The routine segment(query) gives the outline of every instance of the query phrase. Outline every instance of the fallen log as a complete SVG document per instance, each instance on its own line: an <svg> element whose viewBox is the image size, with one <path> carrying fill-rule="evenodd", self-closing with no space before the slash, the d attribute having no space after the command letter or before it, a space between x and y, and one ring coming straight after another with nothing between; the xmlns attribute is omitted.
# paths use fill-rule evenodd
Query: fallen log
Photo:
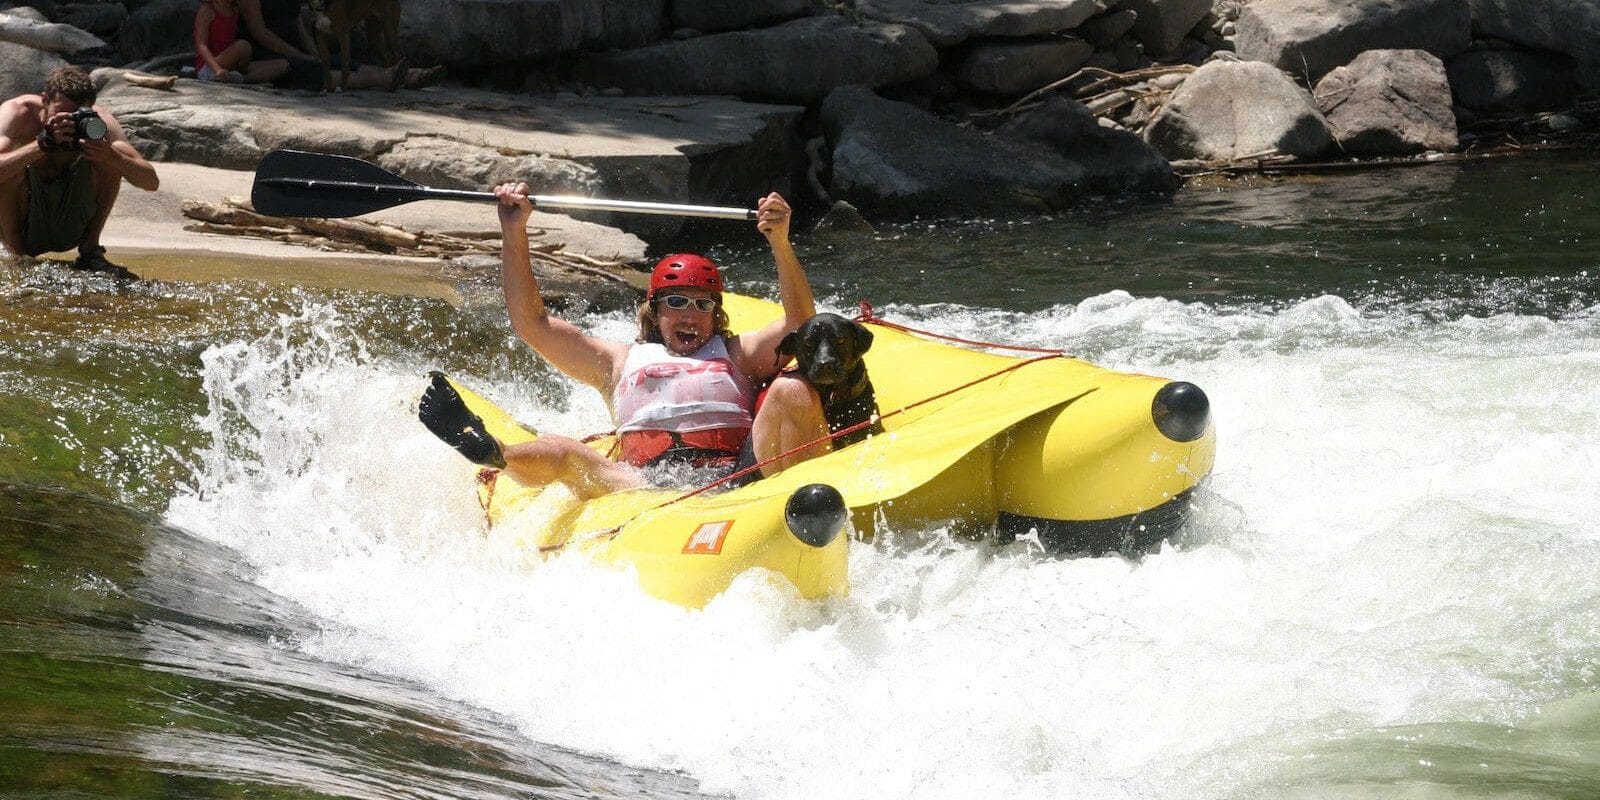
<svg viewBox="0 0 1600 800"><path fill-rule="evenodd" d="M202 222L194 224L185 225L183 229L190 232L247 236L328 251L357 253L370 252L363 247L293 230L284 231L257 226L233 225L219 223Z"/></svg>
<svg viewBox="0 0 1600 800"><path fill-rule="evenodd" d="M192 200L182 201L181 210L185 217L196 220L197 224L185 226L185 230L215 234L248 236L342 252L378 252L391 255L449 258L469 254L499 254L500 242L497 234L484 232L446 232L410 231L398 226L358 219L332 219L270 216L255 212L244 197L231 197L218 204ZM563 243L539 242L530 244L531 255L558 267L626 285L632 285L615 272L623 263L564 251ZM541 236L546 232L539 230L530 233Z"/></svg>
<svg viewBox="0 0 1600 800"><path fill-rule="evenodd" d="M284 218L261 215L245 207L246 203L230 198L225 204L219 205L190 200L184 201L181 206L182 213L189 218L241 228L293 228L337 240L359 244L370 249L391 253L420 249L421 239L419 235L391 226L371 223L360 220L344 220L309 218Z"/></svg>

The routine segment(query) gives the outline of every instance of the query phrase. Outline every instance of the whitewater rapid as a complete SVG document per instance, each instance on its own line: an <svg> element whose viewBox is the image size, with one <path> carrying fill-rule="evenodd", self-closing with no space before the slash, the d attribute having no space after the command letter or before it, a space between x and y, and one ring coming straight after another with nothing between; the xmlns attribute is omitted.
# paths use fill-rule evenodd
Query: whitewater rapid
<svg viewBox="0 0 1600 800"><path fill-rule="evenodd" d="M1592 675L1600 613L1600 307L1558 317L1448 315L1404 305L1362 309L1331 295L1270 307L1220 306L1110 293L1028 314L945 305L880 307L880 314L962 336L1062 348L1104 366L1195 381L1212 399L1220 456L1184 543L1143 559L1043 560L1024 543L998 548L927 531L901 531L852 551L850 597L814 603L753 577L697 612L646 598L627 576L566 555L540 564L484 535L470 470L413 418L428 362L371 353L341 309L309 299L265 337L210 347L202 357L208 413L195 423L213 438L164 520L241 552L255 581L314 613L323 633L291 645L328 660L396 676L498 714L530 739L627 763L686 772L708 792L744 798L1061 798L1236 797L1325 782L1324 770L1367 738L1422 725L1532 726ZM533 428L575 435L610 427L595 393L491 363L464 379ZM1476 764L1427 753L1398 759L1397 775L1473 774ZM583 320L596 334L627 339L632 324L621 313Z"/></svg>

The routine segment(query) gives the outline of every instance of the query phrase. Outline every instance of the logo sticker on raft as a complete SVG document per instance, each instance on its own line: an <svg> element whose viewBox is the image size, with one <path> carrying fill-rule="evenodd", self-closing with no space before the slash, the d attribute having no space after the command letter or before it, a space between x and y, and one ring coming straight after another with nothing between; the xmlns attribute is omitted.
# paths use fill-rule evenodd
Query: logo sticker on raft
<svg viewBox="0 0 1600 800"><path fill-rule="evenodd" d="M685 554L704 554L715 555L720 554L723 544L733 524L732 520L702 523L688 539L682 551Z"/></svg>

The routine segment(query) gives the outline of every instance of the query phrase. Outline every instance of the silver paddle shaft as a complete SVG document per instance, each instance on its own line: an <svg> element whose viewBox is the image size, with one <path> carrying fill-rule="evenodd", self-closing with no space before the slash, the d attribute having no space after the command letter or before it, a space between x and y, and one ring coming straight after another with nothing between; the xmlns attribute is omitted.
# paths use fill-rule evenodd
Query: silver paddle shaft
<svg viewBox="0 0 1600 800"><path fill-rule="evenodd" d="M535 208L553 208L592 211L609 211L631 213L747 220L757 220L757 211L750 209L739 208L606 199L575 196L554 196L535 195L528 197Z"/></svg>

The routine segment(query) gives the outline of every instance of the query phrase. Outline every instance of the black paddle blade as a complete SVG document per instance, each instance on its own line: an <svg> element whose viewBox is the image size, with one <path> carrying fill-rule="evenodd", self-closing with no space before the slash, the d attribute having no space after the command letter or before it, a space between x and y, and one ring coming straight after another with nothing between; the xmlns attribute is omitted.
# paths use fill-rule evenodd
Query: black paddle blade
<svg viewBox="0 0 1600 800"><path fill-rule="evenodd" d="M274 216L341 218L369 213L429 196L427 189L363 160L351 157L291 150L276 150L265 155L257 167L251 197L252 206L259 213Z"/></svg>

